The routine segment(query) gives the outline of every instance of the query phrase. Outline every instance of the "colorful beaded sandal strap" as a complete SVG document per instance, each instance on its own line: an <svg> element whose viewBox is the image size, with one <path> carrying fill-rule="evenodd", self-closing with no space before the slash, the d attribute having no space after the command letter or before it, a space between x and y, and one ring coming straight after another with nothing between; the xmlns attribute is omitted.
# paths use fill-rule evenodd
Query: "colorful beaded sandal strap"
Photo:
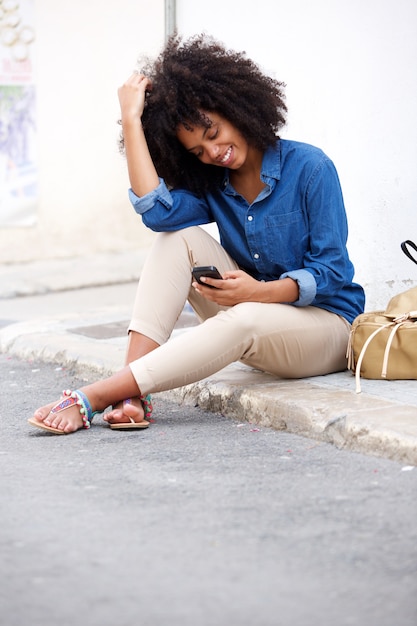
<svg viewBox="0 0 417 626"><path fill-rule="evenodd" d="M80 390L73 391L69 390L64 390L63 393L64 398L52 408L51 413L54 414L58 413L72 406L77 405L83 421L83 428L88 429L91 427L91 422L95 414L93 413L91 405L86 395Z"/></svg>
<svg viewBox="0 0 417 626"><path fill-rule="evenodd" d="M149 393L148 395L144 396L140 396L140 401L141 399L144 409L144 416L145 420L147 420L152 417L153 408L151 396Z"/></svg>

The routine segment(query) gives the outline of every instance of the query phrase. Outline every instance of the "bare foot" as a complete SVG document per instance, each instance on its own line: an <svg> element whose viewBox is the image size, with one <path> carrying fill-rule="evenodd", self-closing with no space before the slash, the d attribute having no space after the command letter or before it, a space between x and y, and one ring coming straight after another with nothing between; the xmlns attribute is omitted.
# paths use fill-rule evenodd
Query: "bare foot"
<svg viewBox="0 0 417 626"><path fill-rule="evenodd" d="M129 399L119 403L109 412L104 415L103 419L110 424L131 423L141 423L144 419L144 408L141 399L137 397L135 398Z"/></svg>
<svg viewBox="0 0 417 626"><path fill-rule="evenodd" d="M52 408L58 403L54 402L36 410L33 416L29 421L32 425L49 430L64 434L75 432L83 427L83 421L78 406L71 406L58 413L51 413Z"/></svg>

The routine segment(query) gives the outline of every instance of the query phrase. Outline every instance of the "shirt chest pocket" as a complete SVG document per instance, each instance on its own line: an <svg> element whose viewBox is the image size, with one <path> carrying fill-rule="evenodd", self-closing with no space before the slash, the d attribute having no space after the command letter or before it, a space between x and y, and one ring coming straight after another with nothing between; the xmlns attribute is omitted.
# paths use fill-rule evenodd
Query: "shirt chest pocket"
<svg viewBox="0 0 417 626"><path fill-rule="evenodd" d="M267 235L267 241L269 258L270 262L277 264L285 268L285 270L298 269L302 267L302 261L307 248L308 240L308 233L303 212L298 210L275 215L270 215L265 217L265 228Z"/></svg>

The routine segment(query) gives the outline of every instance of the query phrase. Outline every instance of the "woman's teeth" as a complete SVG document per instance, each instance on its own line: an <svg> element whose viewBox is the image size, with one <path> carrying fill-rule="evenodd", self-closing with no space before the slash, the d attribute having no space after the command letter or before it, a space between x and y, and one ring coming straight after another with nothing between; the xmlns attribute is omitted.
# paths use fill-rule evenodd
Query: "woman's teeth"
<svg viewBox="0 0 417 626"><path fill-rule="evenodd" d="M232 147L229 147L229 148L221 160L222 164L223 163L227 162L231 155L232 149Z"/></svg>

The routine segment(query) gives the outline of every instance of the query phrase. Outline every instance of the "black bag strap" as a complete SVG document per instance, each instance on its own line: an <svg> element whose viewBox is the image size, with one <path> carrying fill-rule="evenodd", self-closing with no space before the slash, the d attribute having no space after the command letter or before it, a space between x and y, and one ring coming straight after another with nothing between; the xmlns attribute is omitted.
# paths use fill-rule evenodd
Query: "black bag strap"
<svg viewBox="0 0 417 626"><path fill-rule="evenodd" d="M417 264L417 260L410 251L407 246L409 246L414 249L415 252L417 252L417 246L414 242L410 240L405 241L401 243L401 248L405 255L415 263Z"/></svg>

